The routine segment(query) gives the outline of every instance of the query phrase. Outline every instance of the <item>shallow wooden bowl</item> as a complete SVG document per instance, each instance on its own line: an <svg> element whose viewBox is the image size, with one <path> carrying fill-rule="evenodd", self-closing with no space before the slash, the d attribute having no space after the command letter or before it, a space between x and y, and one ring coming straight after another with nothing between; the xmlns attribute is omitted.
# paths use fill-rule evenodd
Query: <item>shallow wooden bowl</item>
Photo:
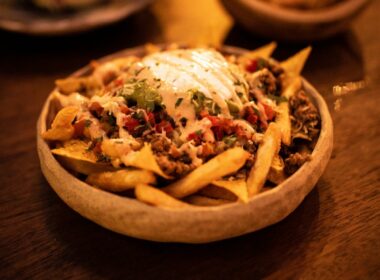
<svg viewBox="0 0 380 280"><path fill-rule="evenodd" d="M260 0L222 0L223 4L233 16L235 20L252 32L272 39L290 41L309 41L323 39L331 36L348 28L350 23L363 9L370 1L368 0L343 0L329 6L318 9L306 10L294 9L280 6Z"/></svg>
<svg viewBox="0 0 380 280"><path fill-rule="evenodd" d="M174 210L159 208L147 205L134 199L124 197L97 189L76 178L60 165L52 154L48 145L40 136L46 129L52 115L51 95L47 100L43 108L37 124L37 145L42 171L50 185L62 200L70 207L83 216L108 229L126 235L143 239L164 242L203 243L235 237L255 231L280 221L290 214L303 200L312 189L324 171L331 154L333 143L333 128L331 118L326 103L317 91L304 79L303 84L305 90L319 110L322 122L321 132L315 148L312 154L312 160L304 164L299 170L280 185L255 197L251 198L247 204L237 202L222 206L205 207L183 210ZM132 48L101 59L102 62L118 57L129 55L144 55L144 47ZM233 47L226 47L222 50L227 53L241 53L246 50ZM89 71L89 67L85 67L72 75L78 76L83 75Z"/></svg>

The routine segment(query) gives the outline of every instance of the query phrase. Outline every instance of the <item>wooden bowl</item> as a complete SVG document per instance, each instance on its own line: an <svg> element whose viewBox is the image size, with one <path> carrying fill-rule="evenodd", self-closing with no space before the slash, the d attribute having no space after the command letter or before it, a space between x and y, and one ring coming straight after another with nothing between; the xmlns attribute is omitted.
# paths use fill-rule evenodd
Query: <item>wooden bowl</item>
<svg viewBox="0 0 380 280"><path fill-rule="evenodd" d="M52 116L51 94L44 105L37 126L37 145L42 171L52 188L67 205L83 216L108 229L126 235L143 239L164 242L203 243L235 237L255 231L280 221L290 214L303 200L312 189L324 171L331 154L333 143L333 130L332 121L326 103L314 87L305 80L303 80L304 89L318 109L321 116L321 130L320 135L312 155L312 160L307 162L294 174L278 186L255 197L251 198L247 204L236 202L227 205L210 207L201 207L184 210L174 210L154 207L135 200L97 189L76 178L61 166L52 154L48 145L40 136L46 129L48 121ZM144 47L126 50L99 60L103 62L118 57L129 55L144 55ZM223 52L239 54L246 50L233 47L224 47ZM89 72L88 65L72 75L79 76Z"/></svg>
<svg viewBox="0 0 380 280"><path fill-rule="evenodd" d="M363 9L370 0L343 0L337 3L324 8L308 10L302 10L279 6L274 4L259 0L223 0L224 5L233 16L235 20L254 33L277 40L294 41L309 41L323 39L331 36L347 28L349 24Z"/></svg>

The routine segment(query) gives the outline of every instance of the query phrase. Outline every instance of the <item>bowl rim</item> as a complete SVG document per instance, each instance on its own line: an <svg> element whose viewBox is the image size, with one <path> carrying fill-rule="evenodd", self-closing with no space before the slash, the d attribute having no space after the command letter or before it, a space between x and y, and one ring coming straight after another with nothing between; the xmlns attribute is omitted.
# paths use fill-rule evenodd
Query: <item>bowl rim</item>
<svg viewBox="0 0 380 280"><path fill-rule="evenodd" d="M263 228L281 220L287 216L302 202L304 198L312 189L324 170L331 155L333 138L333 129L332 122L327 105L322 97L314 87L304 79L302 79L304 89L318 109L321 117L321 132L311 156L312 160L305 163L292 175L279 185L269 190L249 199L248 203L234 202L226 205L205 207L195 207L183 209L173 209L151 206L132 198L125 197L95 188L80 180L63 168L53 155L49 146L41 137L41 133L46 130L46 120L49 110L52 93L46 99L37 124L37 147L42 171L50 185L63 201L80 214L102 226L117 232L135 237L149 240L169 242L202 243L224 239L237 236ZM241 218L245 220L254 218L255 213L250 213L277 203L285 203L278 197L288 197L292 203L279 206L284 211L276 216L276 219L271 218L266 221L255 221L255 228L239 225L238 230L231 228L229 234L223 235L214 232L212 236L190 236L186 233L180 236L170 235L177 230L168 231L169 236L164 232L148 232L140 227L139 222L131 220L131 215L135 214L142 215L143 219L151 218L152 228L163 228L153 219L163 219L165 227L178 226L178 221L187 228L194 220L201 224L215 219L219 221L224 220ZM102 63L118 57L135 54L143 54L144 50L144 46L123 50L97 60ZM225 46L220 50L225 53L241 54L248 50L230 46ZM124 218L115 223L115 218L112 213L99 212L99 208L113 209L110 211L118 211L117 215ZM89 69L88 65L71 74L74 76L84 75ZM91 199L104 202L105 206L91 204ZM138 228L136 232L130 225L131 223ZM223 211L223 217L220 217L219 213ZM190 214L192 221L187 221ZM100 218L99 215L106 215ZM297 197L292 196L297 193Z"/></svg>
<svg viewBox="0 0 380 280"><path fill-rule="evenodd" d="M305 10L289 8L259 0L223 0L232 2L236 1L244 5L247 9L254 10L269 18L274 18L291 23L310 24L336 22L340 21L351 15L358 13L363 7L371 1L369 0L346 0L318 9Z"/></svg>

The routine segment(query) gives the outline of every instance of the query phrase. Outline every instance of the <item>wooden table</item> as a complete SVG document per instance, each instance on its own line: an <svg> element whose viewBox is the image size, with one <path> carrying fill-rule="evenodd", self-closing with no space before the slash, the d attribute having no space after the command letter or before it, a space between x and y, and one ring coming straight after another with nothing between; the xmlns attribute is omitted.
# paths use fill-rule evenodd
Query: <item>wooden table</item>
<svg viewBox="0 0 380 280"><path fill-rule="evenodd" d="M121 49L155 40L156 29L151 21L149 12L143 12L111 27L76 36L57 38L36 38L1 32L0 83L0 247L0 279L60 279L65 278L102 279L106 278L143 279L157 278L190 279L298 279L380 279L380 72L380 43L378 19L379 1L374 1L373 6L360 16L350 31L331 39L313 44L314 49L303 75L317 87L328 102L335 126L335 145L332 157L326 171L315 188L295 212L280 223L255 233L230 240L204 245L161 244L138 240L110 232L81 217L62 202L48 185L40 170L36 149L35 125L40 109L56 78L63 77L93 59ZM340 110L334 110L333 86L341 83L368 79L368 84L363 90L354 92L343 97ZM235 26L226 39L228 44L251 48L264 44L267 40L256 37ZM304 45L280 45L274 56L280 59L288 56Z"/></svg>

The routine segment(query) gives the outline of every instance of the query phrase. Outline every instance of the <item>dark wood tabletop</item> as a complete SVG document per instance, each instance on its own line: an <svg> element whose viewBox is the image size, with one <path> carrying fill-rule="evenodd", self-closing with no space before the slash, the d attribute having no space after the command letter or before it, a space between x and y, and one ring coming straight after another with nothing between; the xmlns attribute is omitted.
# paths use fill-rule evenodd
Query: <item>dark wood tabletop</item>
<svg viewBox="0 0 380 280"><path fill-rule="evenodd" d="M0 275L0 279L168 279L380 279L380 52L379 19L380 1L373 1L372 5L357 19L350 30L333 38L313 44L313 51L303 74L321 92L328 104L334 121L334 150L327 168L314 189L291 215L279 223L257 232L233 239L201 245L165 244L140 240L113 233L85 219L65 205L48 185L41 172L36 149L36 122L43 103L53 86L55 79L66 76L89 61L122 49L157 40L157 30L149 12L145 10L117 24L83 34L56 38L32 37L0 31ZM226 39L226 43L252 49L270 41L256 37L235 25ZM365 80L365 87L339 98L333 95L333 85ZM282 59L302 48L306 44L280 44L273 57Z"/></svg>

